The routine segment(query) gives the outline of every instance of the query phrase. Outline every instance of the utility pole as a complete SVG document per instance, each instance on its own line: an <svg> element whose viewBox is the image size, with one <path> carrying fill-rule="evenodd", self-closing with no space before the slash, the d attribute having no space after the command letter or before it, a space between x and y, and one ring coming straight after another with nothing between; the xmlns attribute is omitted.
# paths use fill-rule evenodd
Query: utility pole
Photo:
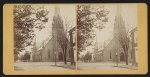
<svg viewBox="0 0 150 77"><path fill-rule="evenodd" d="M55 57L55 67L56 65L56 51L54 51Z"/></svg>
<svg viewBox="0 0 150 77"><path fill-rule="evenodd" d="M118 53L116 51L116 65L118 68Z"/></svg>

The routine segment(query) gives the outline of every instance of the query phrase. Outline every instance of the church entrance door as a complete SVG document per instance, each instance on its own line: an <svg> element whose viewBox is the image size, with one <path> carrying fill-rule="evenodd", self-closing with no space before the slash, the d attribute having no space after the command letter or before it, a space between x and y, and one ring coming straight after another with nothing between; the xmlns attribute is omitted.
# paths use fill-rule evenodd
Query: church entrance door
<svg viewBox="0 0 150 77"><path fill-rule="evenodd" d="M120 61L125 61L124 53L122 51L120 54Z"/></svg>
<svg viewBox="0 0 150 77"><path fill-rule="evenodd" d="M63 56L62 52L59 52L59 61L63 61Z"/></svg>

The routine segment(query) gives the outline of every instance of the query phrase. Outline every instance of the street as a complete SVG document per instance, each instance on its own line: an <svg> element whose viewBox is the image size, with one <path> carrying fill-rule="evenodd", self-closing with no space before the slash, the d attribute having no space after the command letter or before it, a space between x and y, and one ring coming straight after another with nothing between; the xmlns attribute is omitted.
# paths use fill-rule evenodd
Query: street
<svg viewBox="0 0 150 77"><path fill-rule="evenodd" d="M66 65L65 66L63 62L57 62L56 67L54 62L15 62L14 69L17 70L74 70L76 69L75 66L71 66L69 63ZM131 64L127 65L124 64L126 63L119 63L117 67L115 62L101 62L91 63L93 62L89 63L79 62L77 64L77 69L80 70L135 70L138 68L136 67L131 66Z"/></svg>
<svg viewBox="0 0 150 77"><path fill-rule="evenodd" d="M127 65L125 65L125 63L119 63L117 68L117 67L115 62L96 62L96 63L92 63L92 62L91 63L83 63L83 62L78 62L78 64L77 65L78 67L77 68L78 70L133 70L130 68L129 67L132 67L129 65L127 66ZM127 68L128 67L128 68Z"/></svg>
<svg viewBox="0 0 150 77"><path fill-rule="evenodd" d="M73 70L75 67L76 66L72 66L73 69L69 68L71 67L71 65L70 66L68 62L68 65L64 65L64 63L62 62L57 62L57 63L56 67L54 62L15 62L14 67L15 70Z"/></svg>

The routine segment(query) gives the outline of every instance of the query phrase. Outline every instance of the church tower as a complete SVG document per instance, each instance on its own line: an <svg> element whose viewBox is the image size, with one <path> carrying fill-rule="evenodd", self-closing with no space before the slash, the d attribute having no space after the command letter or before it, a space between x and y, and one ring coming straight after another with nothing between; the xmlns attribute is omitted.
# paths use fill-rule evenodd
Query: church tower
<svg viewBox="0 0 150 77"><path fill-rule="evenodd" d="M125 34L126 34L126 30L125 23L121 14L121 10L122 12L121 7L122 6L118 5L116 11L115 21L114 26L114 38L118 39L117 38L119 37L120 33Z"/></svg>
<svg viewBox="0 0 150 77"><path fill-rule="evenodd" d="M127 38L128 34L127 36L125 21L123 20L123 16L121 14L121 7L122 6L118 5L116 10L116 14L114 26L114 39L116 47L115 51L116 49L116 55L120 56L119 57L120 62L121 61L125 61L125 57L127 59L126 62L128 60L127 56L128 58L128 36Z"/></svg>
<svg viewBox="0 0 150 77"><path fill-rule="evenodd" d="M121 7L118 5L116 9L116 13L114 26L114 38L118 38L119 29L120 29L122 19L121 21L122 18L121 13Z"/></svg>
<svg viewBox="0 0 150 77"><path fill-rule="evenodd" d="M54 13L53 21L52 26L52 36L55 37L59 34L57 33L61 31L62 33L64 31L63 22L60 15L60 10L58 6L55 6Z"/></svg>

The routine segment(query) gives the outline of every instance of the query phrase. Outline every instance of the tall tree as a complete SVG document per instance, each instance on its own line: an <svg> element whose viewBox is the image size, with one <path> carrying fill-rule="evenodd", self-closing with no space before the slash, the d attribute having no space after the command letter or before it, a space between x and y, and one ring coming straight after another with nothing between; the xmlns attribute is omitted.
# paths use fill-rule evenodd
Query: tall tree
<svg viewBox="0 0 150 77"><path fill-rule="evenodd" d="M44 8L40 6L36 6L37 9L36 10L34 5L34 7L30 5L15 5L14 8L13 12L14 16L14 54L18 54L20 52L25 49L25 47L32 45L32 42L35 35L34 34L34 28L36 28L40 30L44 28L44 24L48 21L48 18L46 17L49 12L45 10L44 9Z"/></svg>
<svg viewBox="0 0 150 77"><path fill-rule="evenodd" d="M73 26L73 22L75 21L71 20L70 20L66 17L64 17L64 23L65 31L65 35L67 38L68 40L69 38L69 44L70 42L69 49L69 56L71 60L72 61L70 61L72 65L75 65L74 56L74 49L73 51L74 43L73 43L75 39L73 36L73 33L76 29L76 27L71 27Z"/></svg>
<svg viewBox="0 0 150 77"><path fill-rule="evenodd" d="M55 14L53 18L53 21L52 26L53 24L52 28L53 36L57 41L61 47L61 48L63 52L63 58L64 64L67 64L67 57L66 59L67 55L67 51L69 47L69 42L67 38L67 36L64 30L63 20L62 20L60 15L60 11L59 7L56 6L55 9Z"/></svg>
<svg viewBox="0 0 150 77"><path fill-rule="evenodd" d="M118 38L118 40L120 44L123 49L125 55L126 65L128 65L128 55L129 43L129 39L128 34L126 30L125 23L121 14L121 7L119 6L117 6L117 11L115 19L114 30L114 36L117 40Z"/></svg>
<svg viewBox="0 0 150 77"><path fill-rule="evenodd" d="M92 31L93 30L93 26L94 27L100 30L104 28L104 24L108 21L108 17L107 16L109 12L108 10L107 12L106 8L105 10L103 6L96 7L88 5L78 5L77 8L77 49L78 47L77 51L81 52L83 50L88 46L92 44L90 43L93 42L89 40L92 39L95 37L95 33L94 35Z"/></svg>

